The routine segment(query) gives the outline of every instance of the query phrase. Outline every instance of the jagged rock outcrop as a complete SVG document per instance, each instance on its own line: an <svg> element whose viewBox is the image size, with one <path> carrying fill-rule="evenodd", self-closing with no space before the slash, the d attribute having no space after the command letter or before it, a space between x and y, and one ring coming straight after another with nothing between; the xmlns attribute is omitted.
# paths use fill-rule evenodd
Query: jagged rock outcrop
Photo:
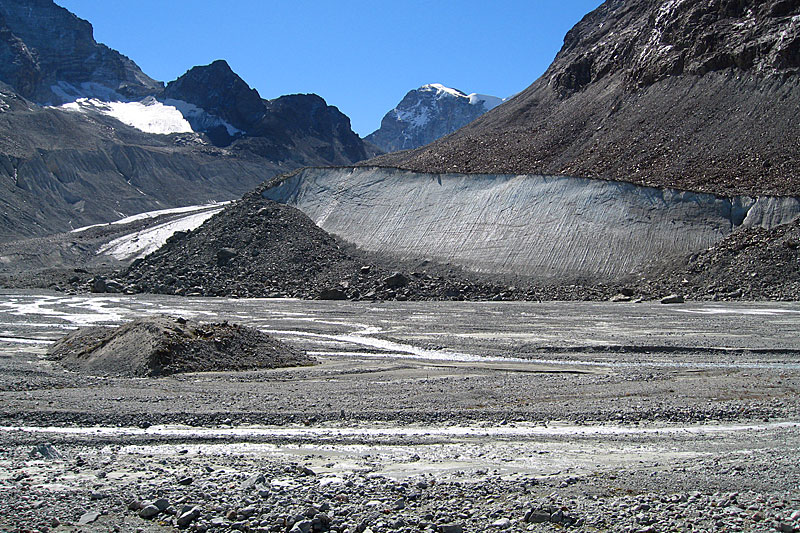
<svg viewBox="0 0 800 533"><path fill-rule="evenodd" d="M217 146L227 146L235 142L234 149L247 150L276 161L292 161L298 165L347 164L365 159L375 154L351 129L349 118L315 94L281 96L272 100L263 100L255 89L250 88L229 66L224 60L218 60L208 65L195 67L168 85L161 97L165 103L178 107L196 131L205 132Z"/></svg>
<svg viewBox="0 0 800 533"><path fill-rule="evenodd" d="M800 90L800 3L792 0L645 0L639 1L609 0L585 17L566 35L564 45L545 74L519 95L445 139L411 152L378 157L369 164L395 165L418 171L444 171L560 174L615 179L656 186L666 186L724 194L800 194L800 124L796 120Z"/></svg>
<svg viewBox="0 0 800 533"><path fill-rule="evenodd" d="M92 25L49 0L0 0L0 79L10 85L21 95L37 103L59 104L83 97L99 97L105 99L135 99L161 91L163 85L144 74L134 62L118 52L94 41Z"/></svg>
<svg viewBox="0 0 800 533"><path fill-rule="evenodd" d="M423 146L459 129L504 101L497 97L473 93L469 95L458 90L449 88L439 84L428 84L408 92L398 105L383 117L380 128L364 138L386 152L409 149Z"/></svg>
<svg viewBox="0 0 800 533"><path fill-rule="evenodd" d="M206 66L195 66L180 77L168 84L161 96L167 103L178 107L196 131L204 131L214 138L225 139L227 133L228 143L238 133L249 132L265 114L264 104L258 92L247 85L230 67L225 60L217 60ZM189 104L197 109L193 109L183 103Z"/></svg>

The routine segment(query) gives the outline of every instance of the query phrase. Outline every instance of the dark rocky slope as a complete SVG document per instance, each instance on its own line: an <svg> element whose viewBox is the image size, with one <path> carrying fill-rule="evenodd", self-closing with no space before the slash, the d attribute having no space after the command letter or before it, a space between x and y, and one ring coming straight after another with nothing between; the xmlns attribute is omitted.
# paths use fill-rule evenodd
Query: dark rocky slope
<svg viewBox="0 0 800 533"><path fill-rule="evenodd" d="M676 290L693 299L732 299L736 298L757 299L800 300L800 219L768 230L759 227L735 232L707 250L691 256L684 265L674 266L644 282L644 287L651 293L669 289Z"/></svg>
<svg viewBox="0 0 800 533"><path fill-rule="evenodd" d="M92 25L49 0L0 0L0 79L8 83L21 95L36 102L58 104L73 100L78 97L125 98L139 98L160 91L164 85L150 78L130 59L94 40Z"/></svg>
<svg viewBox="0 0 800 533"><path fill-rule="evenodd" d="M800 2L783 0L644 0L640 1L610 0L585 17L566 35L564 45L545 74L519 95L450 136L421 149L378 157L369 162L428 172L540 173L598 177L723 194L800 194L800 125L796 119L800 110Z"/></svg>

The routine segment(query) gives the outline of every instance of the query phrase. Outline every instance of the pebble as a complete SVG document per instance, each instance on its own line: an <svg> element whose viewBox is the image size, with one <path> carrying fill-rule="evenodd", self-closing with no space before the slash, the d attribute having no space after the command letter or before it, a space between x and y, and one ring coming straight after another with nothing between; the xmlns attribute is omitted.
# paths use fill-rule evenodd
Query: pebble
<svg viewBox="0 0 800 533"><path fill-rule="evenodd" d="M78 521L78 525L86 525L95 522L101 515L101 513L93 511L91 511L83 514Z"/></svg>

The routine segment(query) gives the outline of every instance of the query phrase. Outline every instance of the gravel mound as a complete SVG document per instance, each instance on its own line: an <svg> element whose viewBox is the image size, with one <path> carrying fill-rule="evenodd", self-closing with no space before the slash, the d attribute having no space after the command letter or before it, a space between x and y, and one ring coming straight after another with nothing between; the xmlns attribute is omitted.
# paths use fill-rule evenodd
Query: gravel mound
<svg viewBox="0 0 800 533"><path fill-rule="evenodd" d="M299 210L264 199L259 188L212 218L194 231L176 234L162 248L140 261L134 262L125 274L112 284L118 292L213 296L292 297L316 299L379 299L422 300L503 298L519 291L520 284L505 276L482 276L454 267L424 261L417 263L402 262L377 254L366 253L325 232Z"/></svg>
<svg viewBox="0 0 800 533"><path fill-rule="evenodd" d="M84 373L133 377L158 376L184 372L229 371L309 365L314 363L313 359L281 342L253 328L227 323L200 323L179 318L162 316L138 319L118 328L106 327L93 327L83 328L69 334L52 346L48 353L50 358L59 361L68 369Z"/></svg>
<svg viewBox="0 0 800 533"><path fill-rule="evenodd" d="M664 291L667 286L680 291L693 299L751 299L800 300L800 219L768 230L758 227L735 232L712 247L690 257L687 263L663 273L652 283L651 292Z"/></svg>

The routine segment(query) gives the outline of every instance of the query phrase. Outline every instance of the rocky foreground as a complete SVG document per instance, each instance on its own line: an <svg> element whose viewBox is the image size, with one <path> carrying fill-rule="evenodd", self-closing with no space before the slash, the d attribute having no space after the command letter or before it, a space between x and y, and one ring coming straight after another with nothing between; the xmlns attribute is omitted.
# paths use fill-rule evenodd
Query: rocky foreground
<svg viewBox="0 0 800 533"><path fill-rule="evenodd" d="M0 531L204 531L430 533L485 531L797 531L800 506L800 383L797 305L784 303L698 303L669 306L643 303L353 302L85 295L12 292L0 297L0 320L6 324L0 344ZM65 329L84 322L116 325L168 309L182 316L210 313L255 326L320 359L319 365L267 370L179 374L157 378L105 377L70 371L43 358L49 341L62 337Z"/></svg>
<svg viewBox="0 0 800 533"><path fill-rule="evenodd" d="M704 470L717 477L722 470L728 478L763 475L778 484L794 466L776 456L774 465L759 473L754 466L767 466L758 458L733 465L700 461L700 466L686 464L674 472L619 471L594 475L543 479L532 476L501 477L497 471L480 471L478 480L441 479L435 474L395 480L369 471L341 475L321 474L301 462L266 460L255 461L232 454L203 458L196 446L174 447L174 455L136 456L121 451L119 444L104 449L71 447L63 455L59 445L43 444L30 447L28 458L24 445L0 455L1 461L12 466L14 486L4 491L0 523L15 531L225 531L310 533L421 532L457 533L475 531L626 531L642 533L665 531L800 531L800 499L797 492L718 491L698 484L698 490L673 492L674 478ZM76 492L66 501L54 501L42 486L58 486L68 479ZM667 483L669 490L658 490L658 482Z"/></svg>

